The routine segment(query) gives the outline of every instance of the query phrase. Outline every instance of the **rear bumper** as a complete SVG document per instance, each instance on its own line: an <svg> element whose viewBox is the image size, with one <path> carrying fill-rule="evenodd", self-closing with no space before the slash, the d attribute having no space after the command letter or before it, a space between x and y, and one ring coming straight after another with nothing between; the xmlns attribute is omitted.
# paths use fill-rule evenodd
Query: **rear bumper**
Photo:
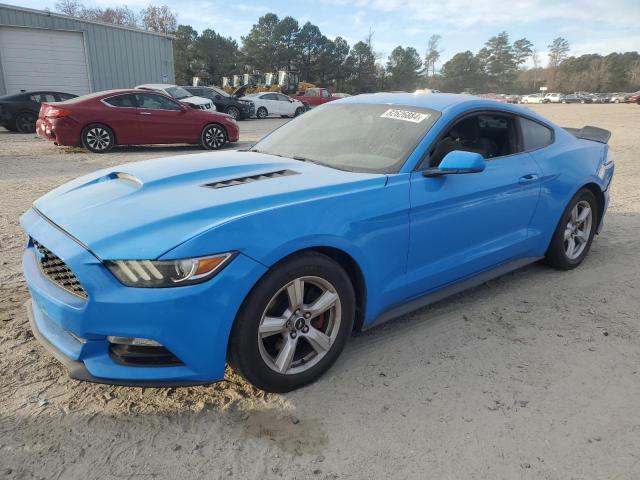
<svg viewBox="0 0 640 480"><path fill-rule="evenodd" d="M70 118L65 117L61 118L39 118L36 123L36 134L40 137L53 141L58 145L71 146L79 146L81 129L79 124Z"/></svg>

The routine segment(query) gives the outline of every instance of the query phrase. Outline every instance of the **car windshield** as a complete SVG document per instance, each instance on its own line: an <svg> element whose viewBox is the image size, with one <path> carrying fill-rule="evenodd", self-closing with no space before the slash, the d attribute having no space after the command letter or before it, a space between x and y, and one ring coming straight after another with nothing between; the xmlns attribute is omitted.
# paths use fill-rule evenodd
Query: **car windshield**
<svg viewBox="0 0 640 480"><path fill-rule="evenodd" d="M192 96L192 94L190 93L185 89L181 87L176 86L174 87L167 87L165 90L170 96L176 99L181 99L186 98Z"/></svg>
<svg viewBox="0 0 640 480"><path fill-rule="evenodd" d="M226 92L223 90L219 89L215 87L208 87L216 93L219 94L224 97L230 97L230 95Z"/></svg>
<svg viewBox="0 0 640 480"><path fill-rule="evenodd" d="M338 169L357 172L386 173L393 173L397 172L420 141L441 115L435 110L406 106L359 104L333 104L317 108L286 124L269 135L255 145L251 150L319 164Z"/></svg>

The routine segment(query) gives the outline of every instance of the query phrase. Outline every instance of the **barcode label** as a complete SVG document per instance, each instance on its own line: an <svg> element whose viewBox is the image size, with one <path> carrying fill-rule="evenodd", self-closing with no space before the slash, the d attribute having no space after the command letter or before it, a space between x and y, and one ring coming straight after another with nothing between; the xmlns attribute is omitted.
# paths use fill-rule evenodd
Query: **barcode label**
<svg viewBox="0 0 640 480"><path fill-rule="evenodd" d="M401 120L410 122L415 123L419 123L426 119L430 117L430 114L416 112L404 110L393 109L389 109L381 115L380 118L387 118Z"/></svg>

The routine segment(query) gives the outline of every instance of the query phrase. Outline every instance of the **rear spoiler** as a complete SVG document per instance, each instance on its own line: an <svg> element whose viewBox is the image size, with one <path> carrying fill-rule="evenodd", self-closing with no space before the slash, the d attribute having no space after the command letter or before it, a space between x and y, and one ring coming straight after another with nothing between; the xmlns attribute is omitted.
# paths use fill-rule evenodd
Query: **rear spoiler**
<svg viewBox="0 0 640 480"><path fill-rule="evenodd" d="M590 126L585 126L580 129L574 128L563 128L568 132L575 136L576 138L588 140L597 142L607 144L611 136L611 132L607 130L596 127Z"/></svg>

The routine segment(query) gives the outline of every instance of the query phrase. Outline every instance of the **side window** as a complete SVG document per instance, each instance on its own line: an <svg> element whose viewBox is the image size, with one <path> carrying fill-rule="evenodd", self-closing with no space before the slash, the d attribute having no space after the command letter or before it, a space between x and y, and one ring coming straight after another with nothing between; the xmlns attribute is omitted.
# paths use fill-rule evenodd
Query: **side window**
<svg viewBox="0 0 640 480"><path fill-rule="evenodd" d="M278 94L277 96L279 101L288 102L289 102L289 97L285 95L281 94Z"/></svg>
<svg viewBox="0 0 640 480"><path fill-rule="evenodd" d="M278 100L277 95L273 93L269 93L271 94L266 94L261 97L262 99L269 100Z"/></svg>
<svg viewBox="0 0 640 480"><path fill-rule="evenodd" d="M321 96L324 98L328 98L329 96L329 91L327 90L322 90L321 92Z"/></svg>
<svg viewBox="0 0 640 480"><path fill-rule="evenodd" d="M104 99L104 102L114 107L119 107L136 108L137 106L136 99L134 95L120 95Z"/></svg>
<svg viewBox="0 0 640 480"><path fill-rule="evenodd" d="M437 167L445 156L452 151L458 150L479 153L486 159L490 159L512 154L519 151L514 120L512 116L490 113L483 113L464 118L454 124L442 138L438 140L432 148L429 155L429 167Z"/></svg>
<svg viewBox="0 0 640 480"><path fill-rule="evenodd" d="M306 96L314 97L319 95L318 94L317 90L313 89L307 89L305 93L305 97Z"/></svg>
<svg viewBox="0 0 640 480"><path fill-rule="evenodd" d="M181 109L178 104L174 101L163 96L154 94L148 94L136 94L138 105L141 108L147 109L180 111Z"/></svg>
<svg viewBox="0 0 640 480"><path fill-rule="evenodd" d="M58 93L57 96L59 99L59 101L65 101L70 99L75 98L75 95L63 93Z"/></svg>
<svg viewBox="0 0 640 480"><path fill-rule="evenodd" d="M33 94L29 96L30 100L37 103L48 102L55 102L57 101L55 97L52 93L40 93L36 94Z"/></svg>
<svg viewBox="0 0 640 480"><path fill-rule="evenodd" d="M551 129L537 122L527 119L521 117L519 120L521 128L523 140L523 147L525 151L529 151L539 149L549 145L553 142L553 133Z"/></svg>

